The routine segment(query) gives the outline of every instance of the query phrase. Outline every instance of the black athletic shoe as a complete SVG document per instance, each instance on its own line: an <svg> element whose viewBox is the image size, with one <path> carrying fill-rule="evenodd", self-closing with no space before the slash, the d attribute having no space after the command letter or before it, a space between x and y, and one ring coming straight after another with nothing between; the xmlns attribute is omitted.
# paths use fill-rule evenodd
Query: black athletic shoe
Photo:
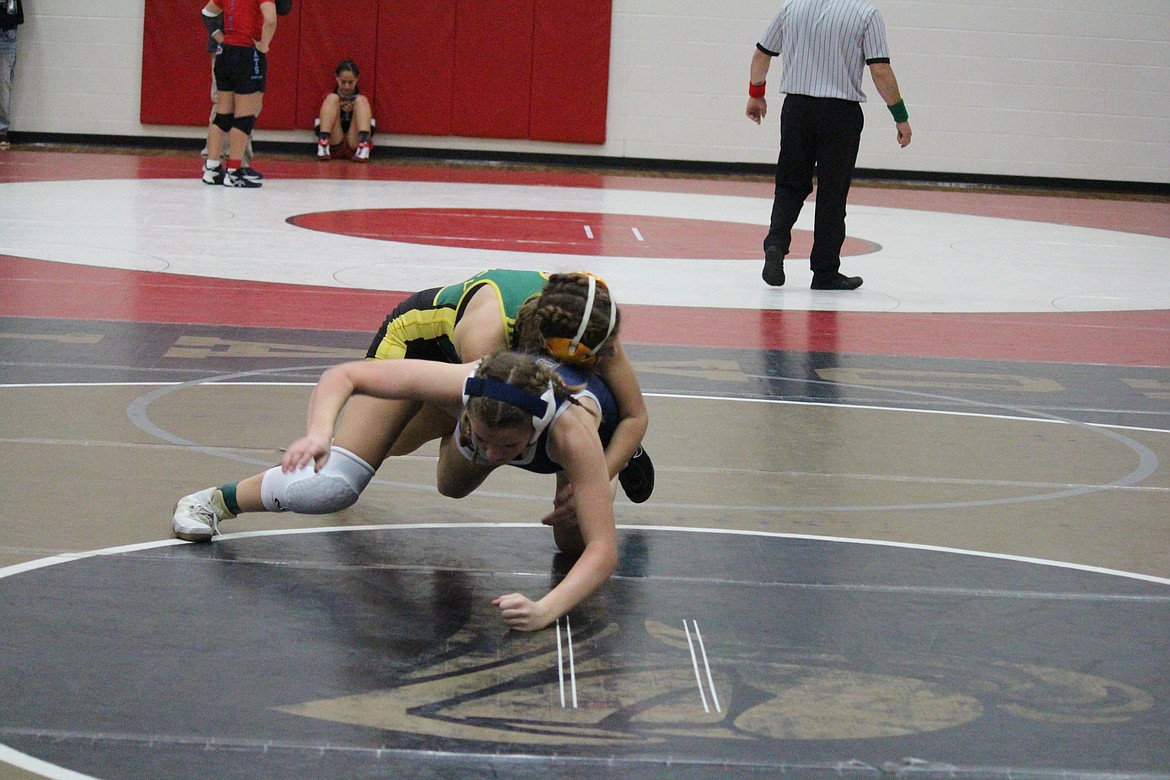
<svg viewBox="0 0 1170 780"><path fill-rule="evenodd" d="M774 246L768 248L765 252L765 260L762 275L763 280L770 286L781 286L785 283L784 260L784 254L780 247Z"/></svg>
<svg viewBox="0 0 1170 780"><path fill-rule="evenodd" d="M240 169L229 170L223 179L222 183L226 186L236 188L258 188L262 186L261 182L248 179L241 168Z"/></svg>
<svg viewBox="0 0 1170 780"><path fill-rule="evenodd" d="M828 278L818 279L815 275L810 288L814 290L853 290L859 288L863 282L862 276L846 276L840 273L837 273Z"/></svg>
<svg viewBox="0 0 1170 780"><path fill-rule="evenodd" d="M626 467L620 471L618 477L621 485L628 498L635 503L644 503L651 495L654 488L654 468L648 453L640 446L629 461Z"/></svg>

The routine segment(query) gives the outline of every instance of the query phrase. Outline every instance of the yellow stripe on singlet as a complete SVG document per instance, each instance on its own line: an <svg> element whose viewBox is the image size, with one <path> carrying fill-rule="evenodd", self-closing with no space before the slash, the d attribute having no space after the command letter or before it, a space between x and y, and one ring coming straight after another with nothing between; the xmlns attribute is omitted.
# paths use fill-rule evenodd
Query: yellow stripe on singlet
<svg viewBox="0 0 1170 780"><path fill-rule="evenodd" d="M373 359L401 359L405 357L408 341L448 339L455 328L456 311L447 307L438 309L411 310L396 318L388 329L386 335L378 346Z"/></svg>

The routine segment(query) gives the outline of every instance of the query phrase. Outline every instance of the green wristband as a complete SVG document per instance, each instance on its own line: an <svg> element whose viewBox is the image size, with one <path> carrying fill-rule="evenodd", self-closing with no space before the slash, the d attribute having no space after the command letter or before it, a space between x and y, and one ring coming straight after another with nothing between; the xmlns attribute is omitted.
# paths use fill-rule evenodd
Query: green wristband
<svg viewBox="0 0 1170 780"><path fill-rule="evenodd" d="M908 113L905 105L904 100L900 99L897 103L887 106L895 121L899 123L908 121Z"/></svg>

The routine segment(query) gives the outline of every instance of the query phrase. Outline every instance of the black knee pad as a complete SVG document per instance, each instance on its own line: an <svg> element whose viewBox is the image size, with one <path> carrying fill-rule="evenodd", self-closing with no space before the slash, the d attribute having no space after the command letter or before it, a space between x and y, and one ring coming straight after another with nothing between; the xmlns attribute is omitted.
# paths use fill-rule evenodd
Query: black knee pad
<svg viewBox="0 0 1170 780"><path fill-rule="evenodd" d="M254 127L257 118L254 115L250 116L235 116L232 127L241 131L246 135L250 135Z"/></svg>
<svg viewBox="0 0 1170 780"><path fill-rule="evenodd" d="M212 123L217 127L226 133L230 131L235 118L233 113L223 114L217 112L214 117Z"/></svg>

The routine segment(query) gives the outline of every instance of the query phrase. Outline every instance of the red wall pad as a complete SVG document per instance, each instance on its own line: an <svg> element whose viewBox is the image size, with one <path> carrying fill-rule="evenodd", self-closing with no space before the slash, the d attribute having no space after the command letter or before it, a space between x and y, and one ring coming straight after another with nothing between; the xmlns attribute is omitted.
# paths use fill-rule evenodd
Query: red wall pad
<svg viewBox="0 0 1170 780"><path fill-rule="evenodd" d="M334 88L333 72L340 59L357 61L363 93L372 98L379 128L387 133L527 139L582 143L605 143L612 0L431 0L328 0L324 2L297 0L290 15L281 17L269 56L268 85L257 127L268 129L310 129L324 94ZM206 126L210 112L211 65L197 1L191 0L145 0L140 121L144 124Z"/></svg>
<svg viewBox="0 0 1170 780"><path fill-rule="evenodd" d="M316 4L294 0L292 12L286 16L278 17L277 29L268 54L268 66L265 91L262 110L257 120L257 127L268 129L287 129L295 126L297 105L298 81L305 79L300 57L301 41L303 37L300 31L303 9Z"/></svg>
<svg viewBox="0 0 1170 780"><path fill-rule="evenodd" d="M379 131L402 134L450 135L455 52L456 0L397 0L378 7L377 42L377 82L374 95Z"/></svg>
<svg viewBox="0 0 1170 780"><path fill-rule="evenodd" d="M452 132L456 135L499 138L527 138L531 84L532 35L535 0L457 0L455 43L454 87L452 97Z"/></svg>
<svg viewBox="0 0 1170 780"><path fill-rule="evenodd" d="M530 126L530 138L538 140L602 144L606 139L606 129L612 5L611 0L576 0L572 4L560 0L536 0L535 9Z"/></svg>
<svg viewBox="0 0 1170 780"><path fill-rule="evenodd" d="M206 51L207 33L199 18L201 5L185 0L147 0L144 11L143 48L140 110L140 121L144 124L179 125L206 125L210 119L211 54Z"/></svg>

